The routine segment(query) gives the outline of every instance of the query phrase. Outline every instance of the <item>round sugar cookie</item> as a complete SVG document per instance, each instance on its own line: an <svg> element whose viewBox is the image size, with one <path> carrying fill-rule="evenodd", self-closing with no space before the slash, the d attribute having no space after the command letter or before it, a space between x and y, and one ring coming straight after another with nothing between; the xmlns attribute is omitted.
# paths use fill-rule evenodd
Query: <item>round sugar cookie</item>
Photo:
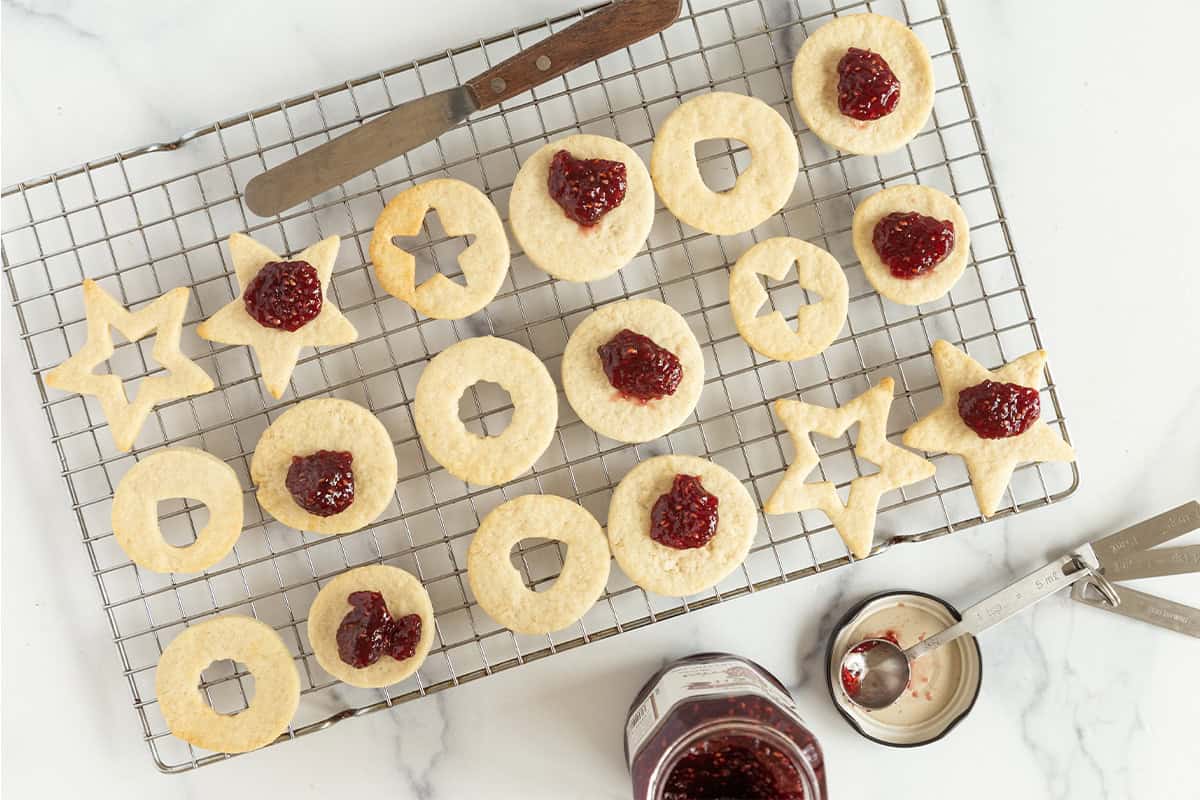
<svg viewBox="0 0 1200 800"><path fill-rule="evenodd" d="M162 653L156 669L156 692L160 710L168 727L174 735L190 743L211 751L229 753L247 752L269 744L285 731L298 706L300 693L300 678L291 654L281 638L270 626L250 617L226 615L190 626L173 639ZM254 678L254 692L246 709L233 715L219 714L210 707L199 687L202 672L215 661L229 659L242 663Z"/></svg>
<svg viewBox="0 0 1200 800"><path fill-rule="evenodd" d="M868 280L881 295L897 303L911 305L929 302L946 294L963 274L970 252L969 223L960 205L941 191L922 185L903 185L885 189L869 197L857 206L853 217L852 230L853 246ZM911 279L896 278L880 258L872 243L875 226L885 217L894 212L914 212L941 220L950 220L954 229L954 245L946 257L931 270Z"/></svg>
<svg viewBox="0 0 1200 800"><path fill-rule="evenodd" d="M310 607L307 626L309 639L319 664L329 674L347 684L364 688L378 688L398 683L417 671L425 659L432 645L435 633L434 611L428 593L418 579L403 569L385 565L367 565L338 575L322 588ZM338 653L337 632L343 619L353 608L348 601L349 595L359 591L374 591L382 595L389 612L395 620L413 613L421 618L421 633L412 656L398 661L385 653L374 663L360 669L343 661Z"/></svg>
<svg viewBox="0 0 1200 800"><path fill-rule="evenodd" d="M445 349L427 364L418 381L413 408L415 424L424 446L431 456L451 474L465 481L485 486L497 485L516 477L530 468L551 443L557 419L557 394L553 380L539 358L528 350L510 341L493 337L477 337L461 341ZM509 393L514 408L510 423L498 436L482 437L468 430L459 416L459 400L468 388L480 381L496 382Z"/></svg>
<svg viewBox="0 0 1200 800"><path fill-rule="evenodd" d="M317 534L339 534L356 530L374 521L383 511L394 494L397 478L397 462L391 438L383 424L369 411L356 403L334 398L305 400L284 413L269 426L259 439L251 464L251 477L256 486L259 504L277 520L293 528ZM351 470L354 478L354 499L350 506L339 513L323 517L310 513L295 502L285 483L293 457L304 457L321 450L350 452L352 456Z"/></svg>
<svg viewBox="0 0 1200 800"><path fill-rule="evenodd" d="M658 301L642 299L614 302L599 308L582 321L569 338L562 359L562 382L568 402L584 423L601 435L621 442L640 443L665 435L680 425L694 410L704 385L704 360L698 341L684 318L672 308ZM645 402L624 397L609 382L597 350L625 328L652 339L659 346L670 351L679 359L683 374L674 394Z"/></svg>
<svg viewBox="0 0 1200 800"><path fill-rule="evenodd" d="M934 102L934 76L932 62L924 44L908 27L893 18L871 13L860 13L838 17L822 25L804 41L795 58L792 76L794 102L802 118L815 135L833 147L852 154L881 154L896 150L914 137L926 123ZM871 51L882 56L900 83L900 97L892 112L876 120L858 120L841 113L838 104L838 63L851 47Z"/></svg>
<svg viewBox="0 0 1200 800"><path fill-rule="evenodd" d="M569 136L543 146L522 165L515 179L509 201L509 221L516 239L534 264L551 275L562 280L581 282L607 277L629 262L643 246L653 223L655 203L654 190L649 173L637 154L625 144L607 137L585 134ZM626 165L626 194L618 206L602 216L594 227L584 227L568 217L549 193L547 184L552 157L560 150L567 150L574 158L618 161Z"/></svg>
<svg viewBox="0 0 1200 800"><path fill-rule="evenodd" d="M704 590L718 583L740 565L748 553L757 531L757 509L748 491L732 473L708 460L691 456L665 455L652 458L634 467L620 482L613 493L608 512L608 537L613 554L621 568L632 581L648 591L667 596L687 596ZM655 542L650 536L652 507L660 496L670 491L676 474L696 475L704 489L718 498L718 525L716 533L702 548L678 549Z"/></svg>
<svg viewBox="0 0 1200 800"><path fill-rule="evenodd" d="M652 150L651 171L655 188L667 207L683 222L705 232L724 235L738 234L757 226L783 207L793 191L799 167L799 152L795 137L787 121L763 101L748 96L726 92L711 92L686 101L672 112L659 127ZM719 193L707 188L696 160L695 144L708 139L733 139L744 143L750 151L750 164L731 189Z"/></svg>
<svg viewBox="0 0 1200 800"><path fill-rule="evenodd" d="M472 591L480 606L496 621L517 633L540 634L562 629L576 622L594 605L607 584L611 559L607 538L596 519L578 504L554 495L525 495L506 502L489 512L474 535L468 551L468 576ZM539 591L528 589L510 558L511 549L521 540L536 537L565 542L567 549L561 572L549 587Z"/></svg>
<svg viewBox="0 0 1200 800"><path fill-rule="evenodd" d="M242 490L234 470L220 459L202 450L188 447L171 447L153 453L133 466L122 478L114 495L111 515L114 538L134 563L143 568L165 573L199 572L220 561L232 548L241 532L243 521ZM191 498L203 503L208 511L209 521L197 534L194 542L182 548L166 543L159 525L157 505L162 499Z"/></svg>
<svg viewBox="0 0 1200 800"><path fill-rule="evenodd" d="M731 312L740 335L759 354L777 360L797 360L817 355L832 343L845 322L848 306L848 282L842 269L835 258L823 249L801 240L788 237L777 237L755 244L739 258L730 274L729 289ZM781 281L795 263L799 285L820 295L818 302L803 305L797 310L796 330L792 329L783 315L777 310L762 316L756 315L768 299L768 293L758 275L764 275Z"/></svg>
<svg viewBox="0 0 1200 800"><path fill-rule="evenodd" d="M370 254L377 278L384 289L425 316L440 319L461 319L480 310L495 297L507 273L510 256L508 242L499 214L486 196L471 185L455 179L434 179L405 190L391 199L377 219L370 244ZM447 236L475 236L474 241L457 256L466 283L465 287L438 272L416 287L415 283L416 257L393 244L393 237L417 236L429 209L435 209Z"/></svg>

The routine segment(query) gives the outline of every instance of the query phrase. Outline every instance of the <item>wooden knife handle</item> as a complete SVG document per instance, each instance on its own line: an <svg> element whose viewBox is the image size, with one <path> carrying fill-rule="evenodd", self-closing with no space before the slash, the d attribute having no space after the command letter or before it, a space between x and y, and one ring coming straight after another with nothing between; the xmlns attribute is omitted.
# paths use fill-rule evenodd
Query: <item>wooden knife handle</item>
<svg viewBox="0 0 1200 800"><path fill-rule="evenodd" d="M587 15L569 27L535 44L467 82L482 109L522 93L548 80L661 31L678 18L682 0L619 0L614 3Z"/></svg>

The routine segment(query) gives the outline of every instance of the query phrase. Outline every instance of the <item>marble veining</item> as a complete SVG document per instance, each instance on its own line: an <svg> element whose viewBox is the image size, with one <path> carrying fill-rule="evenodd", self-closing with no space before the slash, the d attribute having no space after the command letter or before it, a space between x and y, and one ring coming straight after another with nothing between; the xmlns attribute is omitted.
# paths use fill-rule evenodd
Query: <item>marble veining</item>
<svg viewBox="0 0 1200 800"><path fill-rule="evenodd" d="M1063 504L918 545L896 547L885 556L601 642L184 776L159 777L148 759L66 495L5 287L3 304L4 628L4 788L14 795L189 798L229 796L324 798L351 790L402 798L620 798L629 796L620 738L626 707L645 679L666 660L704 649L727 649L761 661L786 683L826 749L833 798L856 798L887 788L895 798L928 798L931 774L982 798L1186 798L1194 795L1195 720L1200 710L1194 679L1195 641L1072 604L1063 594L981 636L984 689L973 713L944 742L911 751L882 748L857 737L833 709L824 689L824 646L831 624L858 598L883 590L911 587L940 595L961 607L1078 544L1196 496L1200 490L1200 377L1193 301L1200 291L1191 237L1155 233L1193 230L1197 109L1149 74L1184 74L1192 70L1190 33L1200 26L1200 7L1188 3L1154 14L1085 2L950 2L956 30L1033 303L1081 460L1082 488ZM412 5L369 0L166 3L2 0L4 184L148 141L171 139L196 125L574 7L570 0L529 0L500 4L447 0L414 14ZM1200 604L1200 580L1180 576L1146 587L1182 602Z"/></svg>

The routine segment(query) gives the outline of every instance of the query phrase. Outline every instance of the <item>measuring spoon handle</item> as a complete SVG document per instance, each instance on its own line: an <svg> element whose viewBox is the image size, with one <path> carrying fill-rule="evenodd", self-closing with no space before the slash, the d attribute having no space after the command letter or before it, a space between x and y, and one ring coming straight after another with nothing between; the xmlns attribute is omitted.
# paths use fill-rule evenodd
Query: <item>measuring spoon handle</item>
<svg viewBox="0 0 1200 800"><path fill-rule="evenodd" d="M964 634L976 634L1007 619L1052 594L1092 574L1089 568L1082 565L1074 554L1068 554L1025 576L1003 589L965 610L962 614L962 620L950 627L919 642L906 650L905 654L910 661L914 661ZM1072 566L1077 569L1067 571Z"/></svg>
<svg viewBox="0 0 1200 800"><path fill-rule="evenodd" d="M1187 545L1183 546L1138 551L1114 557L1103 563L1104 575L1111 581L1121 581L1200 572L1200 545Z"/></svg>
<svg viewBox="0 0 1200 800"><path fill-rule="evenodd" d="M1113 588L1120 603L1116 607L1101 598L1091 596L1086 592L1087 587L1084 583L1072 591L1073 598L1085 604L1123 615L1131 618L1200 639L1200 609L1141 592L1118 584Z"/></svg>

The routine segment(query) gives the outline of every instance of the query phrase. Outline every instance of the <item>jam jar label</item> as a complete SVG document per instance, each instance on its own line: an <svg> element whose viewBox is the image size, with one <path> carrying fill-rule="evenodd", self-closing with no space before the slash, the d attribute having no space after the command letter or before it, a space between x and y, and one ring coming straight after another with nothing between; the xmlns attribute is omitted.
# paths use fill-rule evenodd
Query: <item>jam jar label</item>
<svg viewBox="0 0 1200 800"><path fill-rule="evenodd" d="M795 711L794 699L739 660L725 660L702 663L683 664L669 670L661 676L653 689L630 715L626 727L627 752L630 764L642 746L673 707L683 701L709 696L724 696L749 694L762 696L782 707Z"/></svg>

